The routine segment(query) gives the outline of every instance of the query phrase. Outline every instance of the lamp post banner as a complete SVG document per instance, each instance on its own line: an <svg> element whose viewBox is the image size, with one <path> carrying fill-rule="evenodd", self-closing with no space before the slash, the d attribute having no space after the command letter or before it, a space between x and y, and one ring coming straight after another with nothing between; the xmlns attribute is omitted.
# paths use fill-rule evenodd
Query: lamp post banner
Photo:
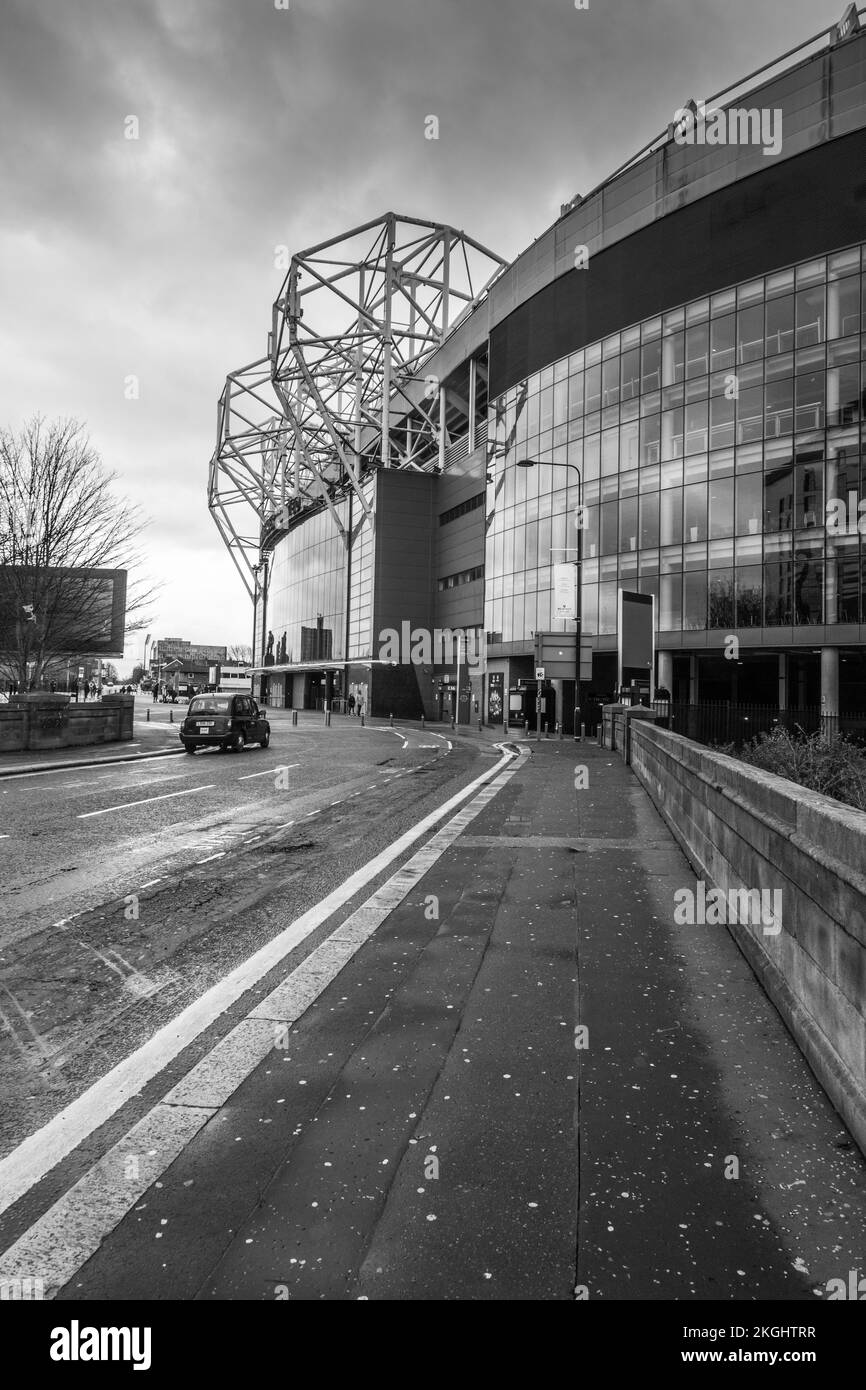
<svg viewBox="0 0 866 1390"><path fill-rule="evenodd" d="M554 563L553 568L554 608L554 619L574 620L577 616L576 605L576 581L577 567L572 563Z"/></svg>

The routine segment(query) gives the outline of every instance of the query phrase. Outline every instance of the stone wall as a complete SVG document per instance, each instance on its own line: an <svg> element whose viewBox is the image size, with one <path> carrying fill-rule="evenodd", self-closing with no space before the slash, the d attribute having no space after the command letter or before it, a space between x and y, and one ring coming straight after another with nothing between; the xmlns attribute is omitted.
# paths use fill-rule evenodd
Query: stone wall
<svg viewBox="0 0 866 1390"><path fill-rule="evenodd" d="M131 740L133 736L133 720L134 698L130 696L104 696L102 700L73 703L68 695L33 694L11 698L8 704L0 705L0 753L82 746Z"/></svg>
<svg viewBox="0 0 866 1390"><path fill-rule="evenodd" d="M683 737L643 721L630 725L631 764L707 889L778 891L779 919L741 920L752 915L728 910L728 927L861 1149L866 1153L866 814L694 743ZM695 930L719 930L715 925L695 925Z"/></svg>

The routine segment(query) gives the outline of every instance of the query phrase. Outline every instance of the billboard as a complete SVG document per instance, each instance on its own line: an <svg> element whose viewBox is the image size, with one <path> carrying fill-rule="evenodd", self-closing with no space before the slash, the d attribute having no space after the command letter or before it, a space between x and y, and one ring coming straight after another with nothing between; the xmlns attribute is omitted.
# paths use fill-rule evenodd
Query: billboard
<svg viewBox="0 0 866 1390"><path fill-rule="evenodd" d="M86 655L107 658L123 657L126 607L127 571L111 569L13 566L0 566L0 652L17 651L29 627L32 632L32 647L40 646L55 656Z"/></svg>
<svg viewBox="0 0 866 1390"><path fill-rule="evenodd" d="M620 589L618 593L618 684L620 688L634 681L649 685L652 694L654 685L655 641L655 599L653 595L630 592Z"/></svg>

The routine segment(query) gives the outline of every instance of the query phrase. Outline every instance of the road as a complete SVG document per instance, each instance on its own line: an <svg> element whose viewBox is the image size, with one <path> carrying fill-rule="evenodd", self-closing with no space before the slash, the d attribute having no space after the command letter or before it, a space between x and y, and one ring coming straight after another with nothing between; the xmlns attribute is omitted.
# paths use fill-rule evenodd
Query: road
<svg viewBox="0 0 866 1390"><path fill-rule="evenodd" d="M191 757L181 752L165 706L155 708L149 746L162 737L172 756L102 767L72 768L0 779L0 1087L5 1100L0 1121L1 1157L276 933L277 917L267 905L277 895L281 915L299 916L477 772L479 753L438 733L375 728L347 719L291 727L289 715L275 712L271 745L236 756L205 749Z"/></svg>

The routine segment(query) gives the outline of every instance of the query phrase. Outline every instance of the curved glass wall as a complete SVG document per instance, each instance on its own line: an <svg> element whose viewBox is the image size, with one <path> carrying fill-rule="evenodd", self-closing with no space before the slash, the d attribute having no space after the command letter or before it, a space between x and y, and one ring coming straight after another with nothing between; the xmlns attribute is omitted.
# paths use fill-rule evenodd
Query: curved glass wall
<svg viewBox="0 0 866 1390"><path fill-rule="evenodd" d="M576 558L577 473L580 469L589 528L584 531L583 633L614 634L618 587L657 595L660 635L750 628L785 629L823 624L866 624L866 538L857 529L857 507L866 494L866 461L862 461L866 344L866 262L859 246L768 275L677 308L611 336L547 367L491 403L487 513L485 626L500 642L530 642L534 630L554 630L551 564ZM827 523L827 503L837 500L846 507L834 526ZM537 467L517 468L519 459L535 460Z"/></svg>

